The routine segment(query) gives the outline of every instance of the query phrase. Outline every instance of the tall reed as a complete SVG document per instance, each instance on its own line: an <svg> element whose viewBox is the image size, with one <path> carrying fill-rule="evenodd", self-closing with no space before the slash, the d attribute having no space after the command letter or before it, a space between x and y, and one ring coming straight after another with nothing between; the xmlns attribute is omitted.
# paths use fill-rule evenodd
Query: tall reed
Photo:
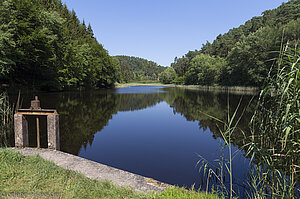
<svg viewBox="0 0 300 199"><path fill-rule="evenodd" d="M0 127L0 147L3 146L7 146L10 139L13 133L13 109L10 105L7 92L2 91L2 93L0 90L0 122L1 120Z"/></svg>
<svg viewBox="0 0 300 199"><path fill-rule="evenodd" d="M211 115L205 113L204 114L218 122L218 123L222 125L217 125L223 141L220 142L220 149L221 153L220 158L216 160L219 166L215 166L199 155L200 159L197 163L204 172L204 176L207 176L206 189L206 193L208 193L209 184L211 179L216 179L215 182L218 194L222 197L230 198L230 199L238 197L238 189L234 189L233 175L234 171L233 170L232 163L234 159L238 153L238 150L234 150L232 144L233 133L239 133L245 135L245 133L238 126L246 110L250 105L252 101L251 99L246 107L241 108L242 96L239 102L233 113L231 114L229 102L229 96L228 94L227 104L228 102L227 109L227 113L228 113L226 122ZM229 176L229 181L226 187L225 176ZM225 158L225 155L228 151L228 158ZM238 112L242 112L239 115Z"/></svg>
<svg viewBox="0 0 300 199"><path fill-rule="evenodd" d="M270 70L266 86L261 90L255 112L250 123L251 135L247 140L247 144L242 147L247 151L246 156L250 158L251 169L249 172L249 178L245 184L248 185L246 189L248 198L300 198L300 192L299 184L300 176L300 49L294 48L293 50L286 45L281 52L276 67ZM237 131L246 135L242 130L237 127L239 121L242 116L237 117L238 106L233 115L228 114L227 121L223 121L219 119L209 115L210 117L223 124L223 128L219 128L223 139L225 143L220 147L223 151L226 147L229 152L229 158L224 160L224 155L218 160L219 164L219 168L213 166L201 157L200 161L198 162L206 173L207 179L207 190L211 178L215 176L217 184L221 184L221 189L218 189L224 197L239 197L234 191L232 179L233 171L231 166L234 155L231 145L233 132ZM225 172L229 174L229 187L225 186L222 178Z"/></svg>
<svg viewBox="0 0 300 199"><path fill-rule="evenodd" d="M295 48L291 49L286 45L281 52L277 67L270 71L269 78L265 88L261 91L258 102L257 108L251 121L252 129L252 135L247 146L248 151L247 154L251 156L255 164L251 173L249 185L251 189L248 197L255 198L294 198L299 197L299 186L298 182L300 174L300 49Z"/></svg>

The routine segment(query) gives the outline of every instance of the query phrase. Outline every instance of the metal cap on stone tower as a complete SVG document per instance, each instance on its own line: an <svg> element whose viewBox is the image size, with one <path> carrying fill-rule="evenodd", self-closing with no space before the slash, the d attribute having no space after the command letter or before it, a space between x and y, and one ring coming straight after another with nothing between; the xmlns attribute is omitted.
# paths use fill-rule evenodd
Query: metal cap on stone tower
<svg viewBox="0 0 300 199"><path fill-rule="evenodd" d="M35 100L31 100L31 105L30 109L35 110L41 110L40 104L40 100L38 100L38 96L35 96Z"/></svg>

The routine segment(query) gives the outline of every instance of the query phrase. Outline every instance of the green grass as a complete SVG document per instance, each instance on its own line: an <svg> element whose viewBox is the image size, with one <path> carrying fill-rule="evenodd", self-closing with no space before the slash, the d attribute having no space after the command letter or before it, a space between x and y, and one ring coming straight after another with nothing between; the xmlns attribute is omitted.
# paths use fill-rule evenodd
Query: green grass
<svg viewBox="0 0 300 199"><path fill-rule="evenodd" d="M216 195L210 194L206 195L205 193L200 193L193 190L190 191L183 188L178 188L169 188L166 190L160 193L155 193L147 196L144 198L157 199L191 199L195 198L199 199L203 198L208 199L215 199L220 198Z"/></svg>
<svg viewBox="0 0 300 199"><path fill-rule="evenodd" d="M74 171L64 169L49 161L44 160L38 156L24 156L17 152L7 149L0 149L0 198L4 198L11 194L10 196L25 196L25 198L130 198L145 199L176 198L180 199L185 198L218 198L216 195L201 193L191 190L192 191L177 187L168 189L160 193L155 192L150 194L135 192L128 188L121 188L112 184L108 181L99 181L90 179Z"/></svg>
<svg viewBox="0 0 300 199"><path fill-rule="evenodd" d="M257 87L251 87L233 86L211 86L193 85L175 85L174 87L190 89L200 90L218 92L227 92L239 94L244 94L242 95L249 94L255 94L259 91Z"/></svg>

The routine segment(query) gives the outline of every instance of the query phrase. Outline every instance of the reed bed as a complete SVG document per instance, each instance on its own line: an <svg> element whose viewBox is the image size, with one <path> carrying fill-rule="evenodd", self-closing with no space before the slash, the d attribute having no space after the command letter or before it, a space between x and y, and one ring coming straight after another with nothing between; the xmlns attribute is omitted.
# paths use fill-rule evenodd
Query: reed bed
<svg viewBox="0 0 300 199"><path fill-rule="evenodd" d="M0 127L0 147L7 146L10 139L13 133L13 109L10 105L8 96L7 92L3 91L1 92L0 90L0 122L1 120Z"/></svg>
<svg viewBox="0 0 300 199"><path fill-rule="evenodd" d="M300 49L285 46L281 52L276 66L271 69L265 86L260 93L256 109L250 123L251 134L250 137L246 137L249 133L244 132L238 128L238 124L243 114L237 116L237 111L241 108L239 103L235 111L231 116L229 109L226 122L212 116L208 115L220 123L219 129L224 141L220 147L221 151L225 150L229 152L229 158L226 160L224 154L220 156L217 167L210 167L211 164L201 157L198 163L207 178L206 187L206 191L209 192L208 185L213 178L216 179L211 189L217 189L218 195L233 198L300 198L300 186L299 182L300 178ZM232 180L233 175L232 162L236 154L232 149L232 132L244 134L246 143L243 148L246 152L246 157L250 157L250 168L248 179L244 182L245 188L246 196L240 196L237 189L234 188ZM225 185L223 178L224 175L229 175L229 185Z"/></svg>
<svg viewBox="0 0 300 199"><path fill-rule="evenodd" d="M295 198L300 197L299 183L300 171L300 49L294 48L292 49L287 46L285 46L281 53L277 67L270 72L268 81L265 88L261 91L257 107L251 122L252 128L252 135L249 143L247 147L248 153L252 158L255 163L251 175L251 182L250 186L252 191L250 196L256 198Z"/></svg>

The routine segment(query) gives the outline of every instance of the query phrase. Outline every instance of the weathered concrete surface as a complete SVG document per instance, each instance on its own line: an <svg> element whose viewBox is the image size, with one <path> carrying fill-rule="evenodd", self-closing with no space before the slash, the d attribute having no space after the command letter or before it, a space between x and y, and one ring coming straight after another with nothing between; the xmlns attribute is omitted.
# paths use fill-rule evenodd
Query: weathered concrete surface
<svg viewBox="0 0 300 199"><path fill-rule="evenodd" d="M161 191L172 185L170 185L156 181L156 180L128 172L108 166L73 155L59 151L47 149L23 148L12 148L13 150L21 152L24 155L40 155L44 159L52 161L59 166L64 167L62 168L73 170L83 174L87 177L92 179L103 180L107 179L113 183L122 187L129 187L136 191L148 192L155 191Z"/></svg>
<svg viewBox="0 0 300 199"><path fill-rule="evenodd" d="M47 123L48 143L48 148L51 149L58 150L60 149L59 134L59 116L55 110L51 110L49 111L54 111L54 113L50 113L46 112L42 112L42 108L41 111L37 113L38 112L33 112L29 109L19 109L19 111L29 111L27 112L21 112L14 114L14 119L15 141L15 146L18 147L26 147L29 145L28 132L28 123L26 119L25 115L36 115L34 116L43 115L47 115ZM39 146L39 135L38 137L38 148ZM38 121L37 119L37 123L38 125Z"/></svg>
<svg viewBox="0 0 300 199"><path fill-rule="evenodd" d="M19 114L14 114L14 122L15 140L15 146L20 147L26 147L29 145L28 132L28 123L26 119L23 115Z"/></svg>
<svg viewBox="0 0 300 199"><path fill-rule="evenodd" d="M48 148L50 149L54 149L58 150L60 149L59 136L59 115L48 115L47 118L47 124L48 142Z"/></svg>

